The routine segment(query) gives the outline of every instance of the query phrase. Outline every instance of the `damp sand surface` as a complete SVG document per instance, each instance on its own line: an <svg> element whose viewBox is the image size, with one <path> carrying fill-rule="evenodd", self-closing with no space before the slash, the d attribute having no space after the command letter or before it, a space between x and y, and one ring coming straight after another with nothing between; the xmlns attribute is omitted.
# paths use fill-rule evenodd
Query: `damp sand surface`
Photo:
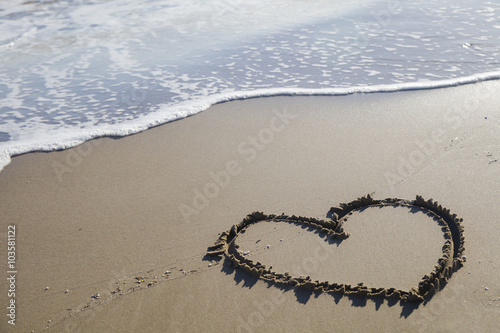
<svg viewBox="0 0 500 333"><path fill-rule="evenodd" d="M493 332L500 324L499 224L500 178L500 110L499 82L488 82L445 89L329 97L273 97L230 102L217 105L200 114L121 139L102 138L65 151L19 155L0 174L0 235L5 238L8 225L16 224L18 265L16 303L16 327L0 322L1 332L41 332L138 331L274 332L330 331L333 326L340 331L470 331ZM438 201L464 220L466 263L430 301L415 305L277 288L220 262L204 258L207 248L217 240L220 232L241 221L248 214L257 210L270 214L291 214L326 219L331 207L369 193L379 199L390 197L413 199L418 194ZM344 225L351 236L334 250L345 255L331 256L332 267L344 267L343 275L328 265L308 274L334 281L336 277L375 283L402 283L401 288L408 288L414 273L405 266L410 262L417 267L415 281L432 266L432 255L442 247L442 233L431 219L385 208L379 211L355 212ZM296 238L297 230L291 227L278 236L273 229L268 231L269 255L269 264L292 269L321 238L304 230ZM1 307L6 310L7 297L0 297ZM284 256L289 252L297 256L297 261ZM280 246L287 249L274 257ZM349 264L351 258L364 265ZM415 228L413 221L426 227ZM0 285L7 291L6 279ZM371 258L378 263L370 268ZM7 272L5 260L0 267Z"/></svg>

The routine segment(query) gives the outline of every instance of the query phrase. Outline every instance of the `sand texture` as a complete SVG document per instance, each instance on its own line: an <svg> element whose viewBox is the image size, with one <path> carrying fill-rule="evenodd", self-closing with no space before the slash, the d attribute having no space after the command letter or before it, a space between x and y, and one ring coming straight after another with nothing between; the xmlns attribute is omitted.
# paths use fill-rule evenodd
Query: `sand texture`
<svg viewBox="0 0 500 333"><path fill-rule="evenodd" d="M124 138L100 138L68 150L17 156L0 174L0 245L7 239L7 225L17 225L17 306L16 327L7 324L4 313L0 332L370 332L495 332L500 325L500 232L498 217L500 213L500 82L492 81L444 89L344 96L278 97L241 100L215 105L203 113ZM9 281L1 279L2 296L6 294ZM0 297L1 309L7 309L6 297ZM6 260L1 261L0 268L7 272Z"/></svg>
<svg viewBox="0 0 500 333"><path fill-rule="evenodd" d="M445 208L430 199L426 200L419 196L413 201L390 198L382 200L374 200L369 194L349 203L330 208L331 217L330 221L321 220L314 218L280 215L268 215L258 212L251 213L240 223L223 232L215 244L208 249L207 256L222 258L223 254L230 262L232 266L272 283L318 291L365 297L376 297L393 298L404 302L421 301L432 296L445 285L453 273L463 266L466 257L462 255L464 251L464 241L462 220ZM413 287L408 291L399 290L393 287L387 288L366 287L362 281L356 287L349 284L331 283L327 281L312 281L310 276L293 277L287 271L283 274L275 272L260 263L247 258L248 252L242 252L235 241L240 233L244 233L250 225L264 221L284 221L308 227L323 234L331 240L344 239L350 236L342 228L343 223L347 221L348 215L352 215L353 211L379 206L377 207L392 206L396 207L403 206L426 211L427 215L435 219L442 228L446 240L443 246L443 255L439 258L433 271L425 275L419 283L418 288ZM390 234L383 236L394 237ZM265 247L270 248L270 244Z"/></svg>

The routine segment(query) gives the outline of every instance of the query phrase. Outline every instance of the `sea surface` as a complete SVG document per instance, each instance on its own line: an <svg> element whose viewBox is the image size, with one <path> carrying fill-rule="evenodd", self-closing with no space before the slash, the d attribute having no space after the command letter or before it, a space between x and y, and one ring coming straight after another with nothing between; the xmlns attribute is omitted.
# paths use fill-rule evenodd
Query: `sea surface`
<svg viewBox="0 0 500 333"><path fill-rule="evenodd" d="M270 0L75 0L31 1L9 0L0 3L0 169L9 163L11 156L32 151L64 149L94 138L107 135L123 136L203 111L215 103L239 98L278 95L336 95L444 87L500 78L500 2L480 0L410 0L406 1Z"/></svg>

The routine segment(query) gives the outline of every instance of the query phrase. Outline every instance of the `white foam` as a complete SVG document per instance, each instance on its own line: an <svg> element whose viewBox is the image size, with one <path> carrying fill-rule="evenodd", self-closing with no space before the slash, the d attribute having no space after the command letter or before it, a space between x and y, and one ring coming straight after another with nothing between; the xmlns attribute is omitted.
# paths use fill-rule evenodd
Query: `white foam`
<svg viewBox="0 0 500 333"><path fill-rule="evenodd" d="M71 148L92 139L109 136L125 136L138 133L147 129L199 113L218 103L241 99L260 97L283 96L340 96L361 93L382 93L413 90L444 88L490 80L500 79L500 71L497 71L459 78L436 81L391 84L387 85L359 86L346 88L307 89L301 88L276 88L234 92L210 96L176 106L160 106L156 112L141 117L129 123L101 128L83 129L76 133L74 131L60 132L53 136L48 136L42 131L31 140L20 145L14 145L0 150L0 170L9 164L12 156L37 151L51 151Z"/></svg>
<svg viewBox="0 0 500 333"><path fill-rule="evenodd" d="M417 0L401 1L395 10L392 2L364 0L351 1L225 0L202 1L186 0L159 1L111 0L104 2L70 1L29 2L14 0L0 4L0 26L3 34L0 38L0 142L0 166L8 165L11 156L33 151L47 151L72 147L87 140L108 135L123 136L203 111L215 103L250 97L282 95L334 95L439 88L499 78L500 37L498 33L500 5L488 1L442 0L438 8Z"/></svg>

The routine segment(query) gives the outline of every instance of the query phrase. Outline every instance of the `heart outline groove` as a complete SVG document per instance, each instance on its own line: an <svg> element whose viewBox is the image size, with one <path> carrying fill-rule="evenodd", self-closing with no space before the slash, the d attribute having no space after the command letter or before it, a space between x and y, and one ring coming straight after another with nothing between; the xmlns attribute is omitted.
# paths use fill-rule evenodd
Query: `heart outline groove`
<svg viewBox="0 0 500 333"><path fill-rule="evenodd" d="M452 274L462 267L465 261L464 250L464 230L462 225L463 219L459 218L448 209L440 205L432 199L426 200L421 196L417 195L415 200L409 200L394 198L388 198L381 200L375 200L369 194L348 203L344 203L330 209L331 220L324 220L308 217L267 214L260 212L254 212L248 215L238 224L232 226L229 230L222 232L215 244L207 249L207 255L212 257L225 258L235 267L243 270L266 281L296 288L348 295L356 295L364 297L379 297L400 300L404 302L422 302L425 298L429 298L446 285ZM423 276L417 287L413 287L408 291L392 288L378 288L368 287L361 283L356 286L328 282L312 281L310 277L293 277L287 272L283 274L274 272L259 262L253 261L239 252L235 242L238 236L253 224L265 221L273 222L286 222L296 224L302 224L317 229L331 239L344 239L350 237L343 229L343 224L351 213L362 208L383 206L400 206L421 209L430 216L437 219L444 234L445 242L442 248L443 255L439 258L432 272Z"/></svg>

